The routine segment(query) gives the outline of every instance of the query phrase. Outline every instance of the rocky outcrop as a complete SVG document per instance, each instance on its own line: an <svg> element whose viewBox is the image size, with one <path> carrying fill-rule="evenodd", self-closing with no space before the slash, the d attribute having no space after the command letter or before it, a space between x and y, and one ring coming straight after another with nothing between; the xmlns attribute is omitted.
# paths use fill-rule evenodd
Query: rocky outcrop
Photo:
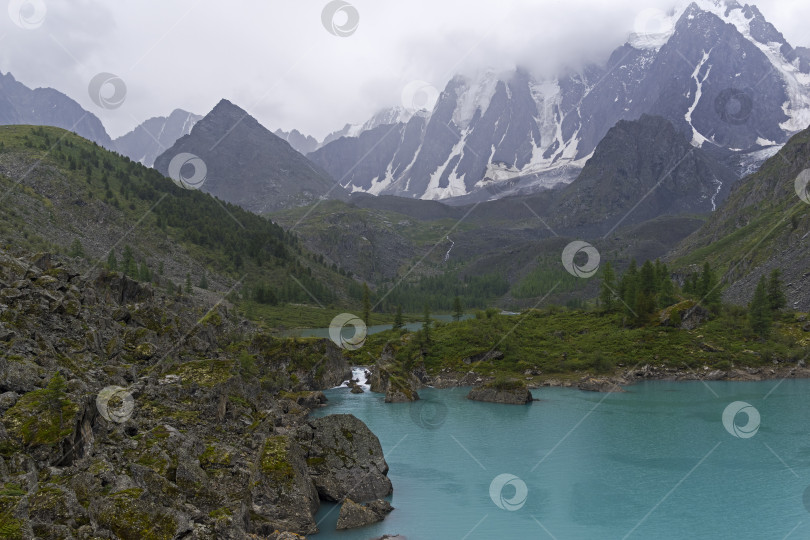
<svg viewBox="0 0 810 540"><path fill-rule="evenodd" d="M342 530L356 528L366 526L383 520L394 509L387 501L379 499L366 504L358 504L350 499L346 499L341 507L337 523L337 529Z"/></svg>
<svg viewBox="0 0 810 540"><path fill-rule="evenodd" d="M274 339L222 307L210 311L190 296L167 296L159 289L115 273L97 271L83 277L58 257L44 255L15 257L0 249L0 328L7 330L0 361L0 510L5 517L0 536L15 538L181 538L234 540L258 536L280 540L316 532L314 516L320 501L318 485L337 500L351 494L355 500L372 500L388 495L392 489L379 441L359 419L323 418L308 424L306 414L326 401L320 389L338 384L349 370L341 353L327 340ZM302 425L309 434L304 445L297 435ZM358 478L365 478L353 492Z"/></svg>
<svg viewBox="0 0 810 540"><path fill-rule="evenodd" d="M659 315L659 321L662 326L669 326L689 330L693 330L708 320L710 314L708 310L699 304L692 300L686 300L662 310Z"/></svg>
<svg viewBox="0 0 810 540"><path fill-rule="evenodd" d="M415 388L420 387L422 383L416 374L411 373L404 375L395 367L395 351L390 343L384 346L378 363L373 367L369 381L371 392L385 393L385 403L399 403L416 401L420 398ZM424 367L420 366L418 371L423 377L427 377Z"/></svg>
<svg viewBox="0 0 810 540"><path fill-rule="evenodd" d="M347 497L357 501L368 501L388 496L393 490L391 482L387 477L388 469L379 440L364 423L352 415L343 414L328 416L311 421L297 430L296 438L304 450L310 475L321 499L334 502L340 501Z"/></svg>
<svg viewBox="0 0 810 540"><path fill-rule="evenodd" d="M387 403L404 403L416 401L420 399L418 393L410 386L403 381L395 381L394 383L390 384L386 392L384 401Z"/></svg>
<svg viewBox="0 0 810 540"><path fill-rule="evenodd" d="M259 534L269 534L276 530L304 531L310 533L317 533L317 527L313 517L319 506L318 492L309 476L304 454L299 445L286 435L270 436L264 442L258 454L250 482L250 498L253 529Z"/></svg>
<svg viewBox="0 0 810 540"><path fill-rule="evenodd" d="M522 405L529 404L534 400L532 393L528 389L525 384L519 381L505 383L507 384L489 383L480 387L474 388L467 394L467 399L486 402L508 404Z"/></svg>
<svg viewBox="0 0 810 540"><path fill-rule="evenodd" d="M608 378L584 377L586 378L581 379L577 385L578 388L585 391L598 392L607 392L623 393L627 392L619 386L616 382Z"/></svg>
<svg viewBox="0 0 810 540"><path fill-rule="evenodd" d="M467 357L462 360L463 363L468 365L472 363L476 363L484 361L498 360L503 359L504 355L501 351L494 350L490 350L485 352L474 355Z"/></svg>

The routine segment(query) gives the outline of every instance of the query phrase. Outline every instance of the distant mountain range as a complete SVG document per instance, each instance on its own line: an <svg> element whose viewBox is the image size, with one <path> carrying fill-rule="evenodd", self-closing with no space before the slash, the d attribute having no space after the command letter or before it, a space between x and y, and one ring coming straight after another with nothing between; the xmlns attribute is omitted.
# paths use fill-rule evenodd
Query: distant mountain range
<svg viewBox="0 0 810 540"><path fill-rule="evenodd" d="M112 149L114 145L98 117L82 108L79 104L59 91L49 88L31 89L16 80L13 75L0 73L0 125L26 124L54 126L69 130L108 149Z"/></svg>
<svg viewBox="0 0 810 540"><path fill-rule="evenodd" d="M181 137L190 133L191 129L202 117L177 108L167 117L155 117L147 120L132 131L114 140L114 148L120 153L148 167L152 167L157 157L169 148Z"/></svg>
<svg viewBox="0 0 810 540"><path fill-rule="evenodd" d="M448 82L432 110L412 110L398 105L381 111L362 124L348 124L321 141L295 130L271 133L251 118L249 123L260 141L227 135L245 145L238 155L251 157L251 164L205 150L204 146L225 136L230 126L215 114L204 140L196 136L182 144L208 156L205 163L220 177L207 186L226 200L263 212L304 204L332 192L340 199L347 192L436 200L462 205L514 195L529 195L541 189L566 185L578 178L600 142L619 122L637 119L646 114L662 118L718 167L730 168L738 178L752 172L780 149L790 136L810 125L810 49L792 47L756 7L717 0L698 0L671 16L669 29L655 34L633 34L602 66L592 65L551 78L539 78L521 67L506 74L488 71L472 78L456 76ZM111 141L97 117L54 89L28 89L9 74L0 76L0 124L29 124L62 126L149 167L191 132L202 117L178 109L166 117L151 118L124 136ZM276 151L259 160L261 148L277 148L281 139L295 155L286 152L278 164ZM704 194L706 204L719 202L726 193ZM732 184L725 171L717 177L726 189ZM235 169L251 178L234 179ZM259 169L259 161L271 172L266 175Z"/></svg>
<svg viewBox="0 0 810 540"><path fill-rule="evenodd" d="M395 110L381 115L397 118L397 122L377 123L324 145L309 156L351 191L429 199L463 198L471 202L573 180L605 134L620 120L633 120L646 113L664 117L695 145L724 156L740 168L762 160L759 150L770 149L771 156L791 135L810 125L810 51L793 48L754 6L702 0L672 17L670 30L658 35L634 35L613 53L605 66L590 66L580 72L540 80L521 68L506 76L488 72L476 78L454 77L446 86L432 112L399 118Z"/></svg>
<svg viewBox="0 0 810 540"><path fill-rule="evenodd" d="M77 102L66 95L52 88L40 88L32 89L17 81L10 73L4 74L0 73L0 125L35 125L60 127L69 130L110 150L115 151L149 167L153 165L155 158L173 145L178 138L189 133L194 124L203 117L179 109L175 110L167 117L155 117L147 120L130 132L114 140L110 138L98 117L85 109Z"/></svg>

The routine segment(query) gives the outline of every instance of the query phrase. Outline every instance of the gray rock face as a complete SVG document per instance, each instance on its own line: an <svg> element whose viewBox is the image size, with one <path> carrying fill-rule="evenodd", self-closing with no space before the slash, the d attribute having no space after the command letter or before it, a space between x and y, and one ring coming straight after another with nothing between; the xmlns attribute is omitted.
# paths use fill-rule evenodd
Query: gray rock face
<svg viewBox="0 0 810 540"><path fill-rule="evenodd" d="M465 196L471 202L513 194L522 189L569 182L576 174L563 174L566 168L578 169L608 131L618 122L650 114L663 117L697 147L748 152L767 145L784 143L791 134L807 127L799 124L807 112L806 98L810 88L795 77L793 63L804 73L810 73L810 56L806 49L794 49L756 8L733 3L720 8L707 1L689 6L681 15L667 43L651 45L635 38L614 51L605 65L596 65L541 81L520 68L505 78L488 73L474 79L455 77L446 85L432 111L405 118L391 116L389 124L371 123L368 129L330 141L308 156L350 188L374 194L390 194L427 199L441 199ZM779 45L773 63L768 55L773 44ZM358 166L357 161L370 151Z"/></svg>
<svg viewBox="0 0 810 540"><path fill-rule="evenodd" d="M551 223L562 229L588 230L593 234L603 234L615 226L642 222L663 215L696 214L710 214L726 198L737 178L734 172L705 151L691 146L687 138L665 119L658 116L644 115L637 121L621 121L606 134L576 180L564 188L551 206ZM650 194L640 201L641 194Z"/></svg>
<svg viewBox="0 0 810 540"><path fill-rule="evenodd" d="M320 143L312 136L306 136L295 129L289 132L278 129L273 133L290 144L295 150L304 155L314 151L320 147Z"/></svg>
<svg viewBox="0 0 810 540"><path fill-rule="evenodd" d="M481 386L483 387L473 388L468 394L466 399L493 403L522 405L530 404L534 399L532 393L525 387L501 389L489 386Z"/></svg>
<svg viewBox="0 0 810 540"><path fill-rule="evenodd" d="M379 440L355 417L307 423L306 414L326 399L321 391L305 391L308 387L341 380L349 370L339 350L330 340L289 341L286 348L225 309L216 310L217 324L198 323L203 307L193 298L166 297L162 291L114 273L97 271L84 275L70 268L62 258L42 254L18 259L0 248L0 311L20 336L6 344L8 354L0 360L0 442L5 454L0 460L0 481L21 487L7 490L3 503L24 538L195 538L199 539L288 538L316 532L314 517L320 502L310 465L317 466L318 479L338 498L350 493L359 478L366 478L353 497L373 500L392 492ZM330 455L311 463L295 434L302 425L309 435L306 446ZM231 348L234 343L253 352L249 375ZM98 401L108 387L118 387L113 397ZM53 396L58 396L62 407L54 411Z"/></svg>
<svg viewBox="0 0 810 540"><path fill-rule="evenodd" d="M155 117L147 120L130 132L116 139L114 143L118 152L148 167L152 167L157 157L171 147L181 137L189 134L193 127L202 117L177 108L167 117Z"/></svg>
<svg viewBox="0 0 810 540"><path fill-rule="evenodd" d="M261 520L254 520L254 528L260 534L269 534L276 530L286 530L310 533L317 533L317 527L313 517L319 506L318 492L309 476L304 454L299 445L292 439L286 436L276 436L266 439L258 457L250 485L252 513L261 516Z"/></svg>
<svg viewBox="0 0 810 540"><path fill-rule="evenodd" d="M352 415L341 414L328 416L314 420L299 429L296 438L304 451L310 475L322 500L339 501L347 497L357 501L368 501L385 497L393 491L391 481L387 478L388 466L384 458L380 442L364 423Z"/></svg>
<svg viewBox="0 0 810 540"><path fill-rule="evenodd" d="M363 505L357 503L347 498L341 506L336 529L341 530L356 528L366 526L383 520L394 509L387 501L379 499Z"/></svg>
<svg viewBox="0 0 810 540"><path fill-rule="evenodd" d="M117 150L98 117L83 108L75 101L64 94L51 88L41 88L31 89L19 82L9 73L4 75L0 72L0 125L10 125L19 124L53 126L69 130L110 150Z"/></svg>
<svg viewBox="0 0 810 540"><path fill-rule="evenodd" d="M395 367L393 363L395 358L395 351L389 344L383 348L379 361L371 371L369 381L371 392L385 393L385 403L400 403L416 401L420 399L416 390L421 384L420 380L412 373L405 377L398 374L393 374Z"/></svg>
<svg viewBox="0 0 810 540"><path fill-rule="evenodd" d="M328 194L333 198L346 197L345 191L332 180L328 174L297 152L287 143L265 128L245 111L226 100L222 100L209 114L195 124L189 135L182 137L170 148L155 160L154 168L167 176L170 161L181 152L194 154L206 163L207 176L200 189L221 199L257 213L265 213L275 210L309 204Z"/></svg>

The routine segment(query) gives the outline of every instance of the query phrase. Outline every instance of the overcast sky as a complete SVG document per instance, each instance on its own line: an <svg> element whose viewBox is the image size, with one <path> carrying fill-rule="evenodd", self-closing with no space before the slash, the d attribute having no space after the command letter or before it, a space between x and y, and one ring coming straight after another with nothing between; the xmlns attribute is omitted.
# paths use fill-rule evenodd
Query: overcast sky
<svg viewBox="0 0 810 540"><path fill-rule="evenodd" d="M64 92L101 118L112 137L122 135L150 116L166 115L177 107L204 115L223 97L244 108L270 129L297 129L320 138L345 124L363 122L380 108L401 103L403 90L422 80L441 90L452 75L488 68L505 71L520 63L537 72L591 60L601 61L639 25L650 24L650 9L671 10L677 0L499 0L348 0L352 6L334 14L332 32L351 34L338 37L325 28L323 13L328 0L114 0L7 0L9 17L0 12L0 72L10 72L28 87L50 86ZM810 3L806 0L763 0L754 3L794 46L810 46ZM100 72L114 73L126 83L126 98L118 108L106 109L95 104L88 93L89 82ZM22 5L22 19L11 21ZM352 8L360 19L354 27Z"/></svg>

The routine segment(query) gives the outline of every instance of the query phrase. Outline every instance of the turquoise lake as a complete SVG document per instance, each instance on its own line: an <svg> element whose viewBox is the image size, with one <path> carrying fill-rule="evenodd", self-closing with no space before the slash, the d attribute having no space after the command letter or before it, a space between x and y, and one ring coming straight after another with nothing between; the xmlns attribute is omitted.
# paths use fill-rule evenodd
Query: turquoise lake
<svg viewBox="0 0 810 540"><path fill-rule="evenodd" d="M410 540L481 539L723 539L810 538L810 386L809 380L750 382L650 382L628 387L626 394L599 394L561 388L543 388L532 392L539 400L528 406L497 405L467 401L467 388L419 390L423 401L411 404L385 404L381 394L352 395L345 388L326 391L330 403L312 416L350 412L365 422L381 440L395 490L390 500L396 509L382 523L351 531L334 531L339 507L324 503L317 517L321 531L314 539L366 540L385 534L403 534ZM758 410L762 423L751 437L737 438L724 427L723 414L729 403L746 402ZM741 413L730 427L744 427L749 417ZM501 474L509 474L502 486L491 484Z"/></svg>

